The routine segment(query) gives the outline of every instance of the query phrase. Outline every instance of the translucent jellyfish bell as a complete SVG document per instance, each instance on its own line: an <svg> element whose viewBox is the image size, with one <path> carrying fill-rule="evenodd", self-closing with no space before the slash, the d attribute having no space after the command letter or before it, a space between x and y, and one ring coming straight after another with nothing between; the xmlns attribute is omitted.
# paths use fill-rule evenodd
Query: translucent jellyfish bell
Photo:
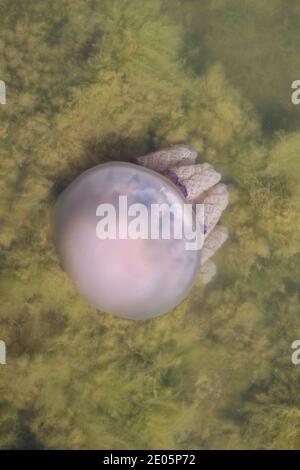
<svg viewBox="0 0 300 470"><path fill-rule="evenodd" d="M138 203L150 208L150 204L184 205L184 198L174 184L158 173L134 164L120 162L99 165L87 171L80 176L63 192L58 201L55 214L55 235L57 248L63 267L73 281L78 291L89 303L102 311L133 319L143 319L164 313L172 309L186 296L192 285L199 266L199 251L186 250L186 238L154 239L122 239L117 235L116 239L99 239L96 234L96 228L99 218L96 214L99 204L112 204L116 209L116 220L118 226L118 214L119 196L127 196L128 206ZM187 217L182 223L190 224Z"/></svg>
<svg viewBox="0 0 300 470"><path fill-rule="evenodd" d="M121 162L102 164L90 169L74 180L58 199L55 212L55 239L58 253L63 267L73 281L77 290L88 303L102 311L131 319L145 319L165 313L171 310L183 300L190 290L198 273L202 275L203 282L208 282L216 271L214 263L209 259L228 237L226 229L217 224L221 215L227 204L228 196L226 186L218 183L221 177L209 164L195 165L197 153L189 147L178 146L138 158L139 165ZM149 236L153 227L151 207L155 205L170 208L174 205L181 208L176 217L183 229L181 238L174 237L174 219L171 220L170 236L165 238L159 230L159 237L130 237L127 230L124 238L124 212L120 208L120 199L126 199L127 209L138 203L149 209ZM198 201L204 205L205 242L202 250L188 250L186 234L190 234L195 228L195 218L183 209L187 203L192 207ZM110 212L108 218L116 228L115 237L99 235L98 229L103 220L104 208L115 208L115 214ZM131 222L132 213L126 211L127 224Z"/></svg>

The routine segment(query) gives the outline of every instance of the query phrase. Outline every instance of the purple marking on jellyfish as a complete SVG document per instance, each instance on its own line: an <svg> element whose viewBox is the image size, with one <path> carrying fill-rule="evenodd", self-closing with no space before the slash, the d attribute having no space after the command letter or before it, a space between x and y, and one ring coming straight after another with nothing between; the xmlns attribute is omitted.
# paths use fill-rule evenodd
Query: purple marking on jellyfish
<svg viewBox="0 0 300 470"><path fill-rule="evenodd" d="M165 176L167 176L180 190L184 196L185 197L187 197L187 189L183 183L180 180L176 174L173 170L168 170L165 172Z"/></svg>

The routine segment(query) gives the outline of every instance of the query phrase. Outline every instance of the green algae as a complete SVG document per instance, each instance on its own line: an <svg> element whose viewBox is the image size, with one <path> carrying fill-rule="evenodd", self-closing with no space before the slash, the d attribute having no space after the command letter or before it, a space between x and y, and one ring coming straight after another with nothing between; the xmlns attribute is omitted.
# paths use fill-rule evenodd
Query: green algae
<svg viewBox="0 0 300 470"><path fill-rule="evenodd" d="M1 293L0 336L7 344L7 365L0 367L0 448L138 449L299 448L299 370L291 362L291 343L300 336L299 300L300 261L298 163L300 109L290 103L290 83L298 78L300 9L297 2L263 1L88 0L39 0L24 2L0 0L4 15L0 17L1 78L7 84L7 105L0 105L1 165L0 173L1 259L0 289ZM206 289L197 282L189 297L174 311L158 319L137 323L121 320L93 310L80 299L60 267L53 246L51 219L55 199L71 180L87 168L104 161L127 159L176 143L190 143L199 151L199 161L209 161L219 170L230 189L230 204L223 219L230 232L230 239L217 256L218 275Z"/></svg>

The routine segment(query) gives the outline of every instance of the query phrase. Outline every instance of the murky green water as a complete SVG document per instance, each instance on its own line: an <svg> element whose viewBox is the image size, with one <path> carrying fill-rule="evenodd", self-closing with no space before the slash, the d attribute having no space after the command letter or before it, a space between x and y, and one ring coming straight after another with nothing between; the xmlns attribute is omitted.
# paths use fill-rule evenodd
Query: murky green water
<svg viewBox="0 0 300 470"><path fill-rule="evenodd" d="M0 339L6 342L7 365L0 365L0 448L190 449L235 448L300 448L300 366L293 365L291 343L300 337L299 281L300 277L299 202L300 107L291 103L291 83L300 78L300 1L263 0L71 0L0 0L1 13L0 22L0 79L6 83L6 105L0 105L1 171L1 214ZM59 193L82 171L102 161L125 160L178 143L192 144L199 153L199 161L208 161L220 170L230 189L230 204L222 221L230 230L230 239L215 258L219 273L206 288L198 282L187 299L178 308L163 317L143 322L123 321L92 309L79 297L58 263L52 240L52 209Z"/></svg>

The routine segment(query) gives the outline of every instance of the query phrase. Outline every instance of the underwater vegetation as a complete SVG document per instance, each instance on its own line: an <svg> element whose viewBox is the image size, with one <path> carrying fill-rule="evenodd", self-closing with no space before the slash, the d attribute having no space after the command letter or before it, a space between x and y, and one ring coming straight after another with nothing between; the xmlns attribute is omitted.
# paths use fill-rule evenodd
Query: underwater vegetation
<svg viewBox="0 0 300 470"><path fill-rule="evenodd" d="M299 185L300 109L290 103L290 84L300 76L299 46L300 6L298 1L270 0L181 0L0 0L0 66L0 79L6 83L6 105L0 105L1 166L0 171L1 262L0 285L0 337L6 344L7 365L0 365L0 448L136 449L300 448L300 369L292 364L290 344L300 336L299 286L300 276L300 192ZM199 281L186 300L170 313L158 318L138 323L109 316L88 306L77 294L67 275L62 271L55 252L51 222L55 201L68 184L83 171L102 162L130 159L175 144L190 143L199 152L198 162L208 162L219 170L230 189L230 203L222 219L231 236L215 258L219 273L206 288Z"/></svg>

